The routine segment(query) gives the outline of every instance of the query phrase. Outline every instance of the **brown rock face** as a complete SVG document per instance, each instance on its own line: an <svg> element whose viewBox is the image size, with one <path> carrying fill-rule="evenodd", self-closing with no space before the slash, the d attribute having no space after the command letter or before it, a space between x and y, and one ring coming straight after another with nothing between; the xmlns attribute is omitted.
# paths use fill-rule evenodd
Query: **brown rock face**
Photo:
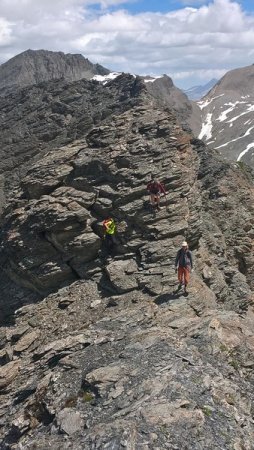
<svg viewBox="0 0 254 450"><path fill-rule="evenodd" d="M77 140L47 153L44 158L31 165L6 210L1 231L0 259L2 270L0 277L1 295L0 303L2 324L9 319L9 327L1 327L0 350L2 393L0 412L2 448L8 450L20 447L27 450L52 448L95 449L104 448L226 450L241 448L251 450L253 441L253 387L254 315L252 294L253 272L253 175L234 164L227 163L182 129L175 115L156 102L140 80L123 76L113 82L106 92L118 100L114 110L99 120ZM176 252L186 238L196 262L187 297L173 293L177 284L174 266ZM161 209L157 212L150 207L145 188L152 172L166 184L167 196L161 199ZM115 218L117 225L117 241L111 254L105 247L102 230L102 220L110 215Z"/></svg>

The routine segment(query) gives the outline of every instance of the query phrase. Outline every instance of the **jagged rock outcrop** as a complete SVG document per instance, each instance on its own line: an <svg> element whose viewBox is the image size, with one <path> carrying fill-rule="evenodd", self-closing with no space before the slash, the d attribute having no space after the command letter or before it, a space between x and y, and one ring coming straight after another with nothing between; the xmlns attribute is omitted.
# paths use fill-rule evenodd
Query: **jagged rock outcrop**
<svg viewBox="0 0 254 450"><path fill-rule="evenodd" d="M117 114L130 108L135 103L137 96L144 92L150 92L164 107L166 106L175 112L180 122L198 134L200 130L200 110L194 102L190 102L184 94L174 86L172 81L169 77L165 76L147 84L138 76L134 82L134 77L128 74L119 74L117 81L113 80L104 85L95 81L85 80L95 73L106 73L107 70L92 64L80 55L65 55L60 52L36 51L29 50L0 66L0 85L13 85L13 75L15 80L19 79L16 73L18 69L21 79L19 85L2 91L0 110L0 125L1 129L0 144L0 215L5 202L13 188L23 178L33 161L39 160L50 150L70 143L80 138L101 121L112 114Z"/></svg>
<svg viewBox="0 0 254 450"><path fill-rule="evenodd" d="M175 86L171 78L166 75L153 80L149 82L146 78L146 83L149 93L153 95L162 105L167 106L174 112L181 123L184 127L188 126L193 134L197 136L201 130L201 116L200 109L195 102L189 100L185 93Z"/></svg>
<svg viewBox="0 0 254 450"><path fill-rule="evenodd" d="M83 78L90 79L95 75L105 75L109 73L109 70L98 64L94 64L80 54L65 54L62 52L56 52L45 50L33 50L29 49L17 55L1 65L0 66L0 95L2 95L4 90L19 88L40 83L63 78L68 81L75 81Z"/></svg>
<svg viewBox="0 0 254 450"><path fill-rule="evenodd" d="M123 448L217 450L251 450L253 441L253 384L254 316L252 291L253 275L253 174L244 167L229 163L181 128L174 114L163 108L148 94L143 82L124 76L112 82L119 99L114 112L102 117L77 140L51 151L29 169L6 210L1 233L0 261L2 269L0 277L2 321L9 319L9 327L1 327L0 409L2 450L60 448L89 449ZM183 239L187 239L194 254L195 268L187 297L173 294L176 281L173 258ZM162 209L155 213L150 209L145 188L152 172L165 182L168 194L162 201ZM105 250L102 237L102 219L112 214L118 222L117 246L111 256Z"/></svg>
<svg viewBox="0 0 254 450"><path fill-rule="evenodd" d="M48 150L62 146L80 138L102 120L114 113L116 114L129 108L138 101L137 96L146 88L139 78L135 80L131 75L120 75L117 82L113 81L106 87L95 81L80 80L74 83L63 80L44 83L16 91L2 98L0 108L0 125L2 130L0 140L0 209L15 185L25 174L32 161L40 160Z"/></svg>

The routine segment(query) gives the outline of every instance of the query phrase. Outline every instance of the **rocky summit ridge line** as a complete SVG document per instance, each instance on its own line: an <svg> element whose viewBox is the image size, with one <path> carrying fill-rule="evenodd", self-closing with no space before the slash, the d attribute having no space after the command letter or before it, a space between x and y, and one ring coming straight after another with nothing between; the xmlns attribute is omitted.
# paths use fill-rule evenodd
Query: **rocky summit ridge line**
<svg viewBox="0 0 254 450"><path fill-rule="evenodd" d="M0 376L0 422L1 448L5 450L60 449L84 450L106 449L253 450L253 386L254 315L253 306L253 174L243 165L227 162L182 128L174 114L149 94L142 80L124 75L112 81L106 91L116 106L97 116L97 122L80 129L79 137L72 135L69 143L51 150L31 166L7 206L2 223L0 259L2 270L0 278L1 293ZM174 257L183 239L187 239L193 252L195 265L188 298L172 294L175 284ZM150 208L144 191L152 172L164 181L168 193L161 210L155 213ZM111 258L102 251L102 220L110 214L118 222L118 244Z"/></svg>
<svg viewBox="0 0 254 450"><path fill-rule="evenodd" d="M136 78L128 74L120 74L117 82L111 81L105 86L96 81L83 80L71 81L63 79L44 82L7 92L1 97L0 106L0 213L13 188L25 174L32 162L39 160L50 150L70 143L80 138L103 119L113 114L130 108L137 91L148 91L164 105L166 105L175 111L180 121L192 128L197 127L197 120L196 115L198 107L190 103L187 98L179 89L175 88L170 77L164 77L152 83L144 83L140 77Z"/></svg>

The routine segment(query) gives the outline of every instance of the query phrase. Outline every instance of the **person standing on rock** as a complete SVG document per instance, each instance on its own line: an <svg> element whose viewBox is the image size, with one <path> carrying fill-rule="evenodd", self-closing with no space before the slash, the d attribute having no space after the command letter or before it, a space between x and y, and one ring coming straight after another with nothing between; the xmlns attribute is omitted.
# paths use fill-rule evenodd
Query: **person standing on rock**
<svg viewBox="0 0 254 450"><path fill-rule="evenodd" d="M113 218L108 218L103 221L103 223L104 237L106 245L109 250L113 250L112 249L116 243L116 236L115 238L116 230L116 226L115 222Z"/></svg>
<svg viewBox="0 0 254 450"><path fill-rule="evenodd" d="M179 284L176 292L178 292L181 288L183 284L185 294L188 294L187 289L188 284L190 279L190 273L193 268L193 260L191 251L188 249L188 245L186 241L183 241L181 249L178 250L175 261L175 270L178 274L178 278Z"/></svg>
<svg viewBox="0 0 254 450"><path fill-rule="evenodd" d="M147 186L147 189L150 195L150 201L152 206L158 208L156 209L160 209L160 196L163 192L164 196L166 195L166 191L164 185L160 182L153 176L152 176L150 181Z"/></svg>

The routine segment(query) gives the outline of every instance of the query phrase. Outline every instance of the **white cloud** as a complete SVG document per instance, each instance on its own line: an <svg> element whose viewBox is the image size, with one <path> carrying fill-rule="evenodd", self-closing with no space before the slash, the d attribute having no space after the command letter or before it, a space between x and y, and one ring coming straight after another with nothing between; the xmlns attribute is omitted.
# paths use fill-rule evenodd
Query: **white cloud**
<svg viewBox="0 0 254 450"><path fill-rule="evenodd" d="M120 0L0 0L0 41L2 61L28 48L43 48L83 54L94 62L98 62L114 70L146 74L168 73L175 79L187 84L196 83L199 79L206 81L211 77L218 77L230 68L243 66L253 63L254 31L254 16L245 14L238 2L233 0L211 0L208 5L201 0L199 7L186 7L166 13L142 13L133 15L129 11L118 8L127 1ZM186 0L181 3L190 5L198 3ZM113 5L119 7L113 12L107 8ZM92 8L95 4L101 8Z"/></svg>
<svg viewBox="0 0 254 450"><path fill-rule="evenodd" d="M12 41L12 37L11 36L12 32L11 28L12 24L5 19L0 17L0 46L10 45Z"/></svg>

